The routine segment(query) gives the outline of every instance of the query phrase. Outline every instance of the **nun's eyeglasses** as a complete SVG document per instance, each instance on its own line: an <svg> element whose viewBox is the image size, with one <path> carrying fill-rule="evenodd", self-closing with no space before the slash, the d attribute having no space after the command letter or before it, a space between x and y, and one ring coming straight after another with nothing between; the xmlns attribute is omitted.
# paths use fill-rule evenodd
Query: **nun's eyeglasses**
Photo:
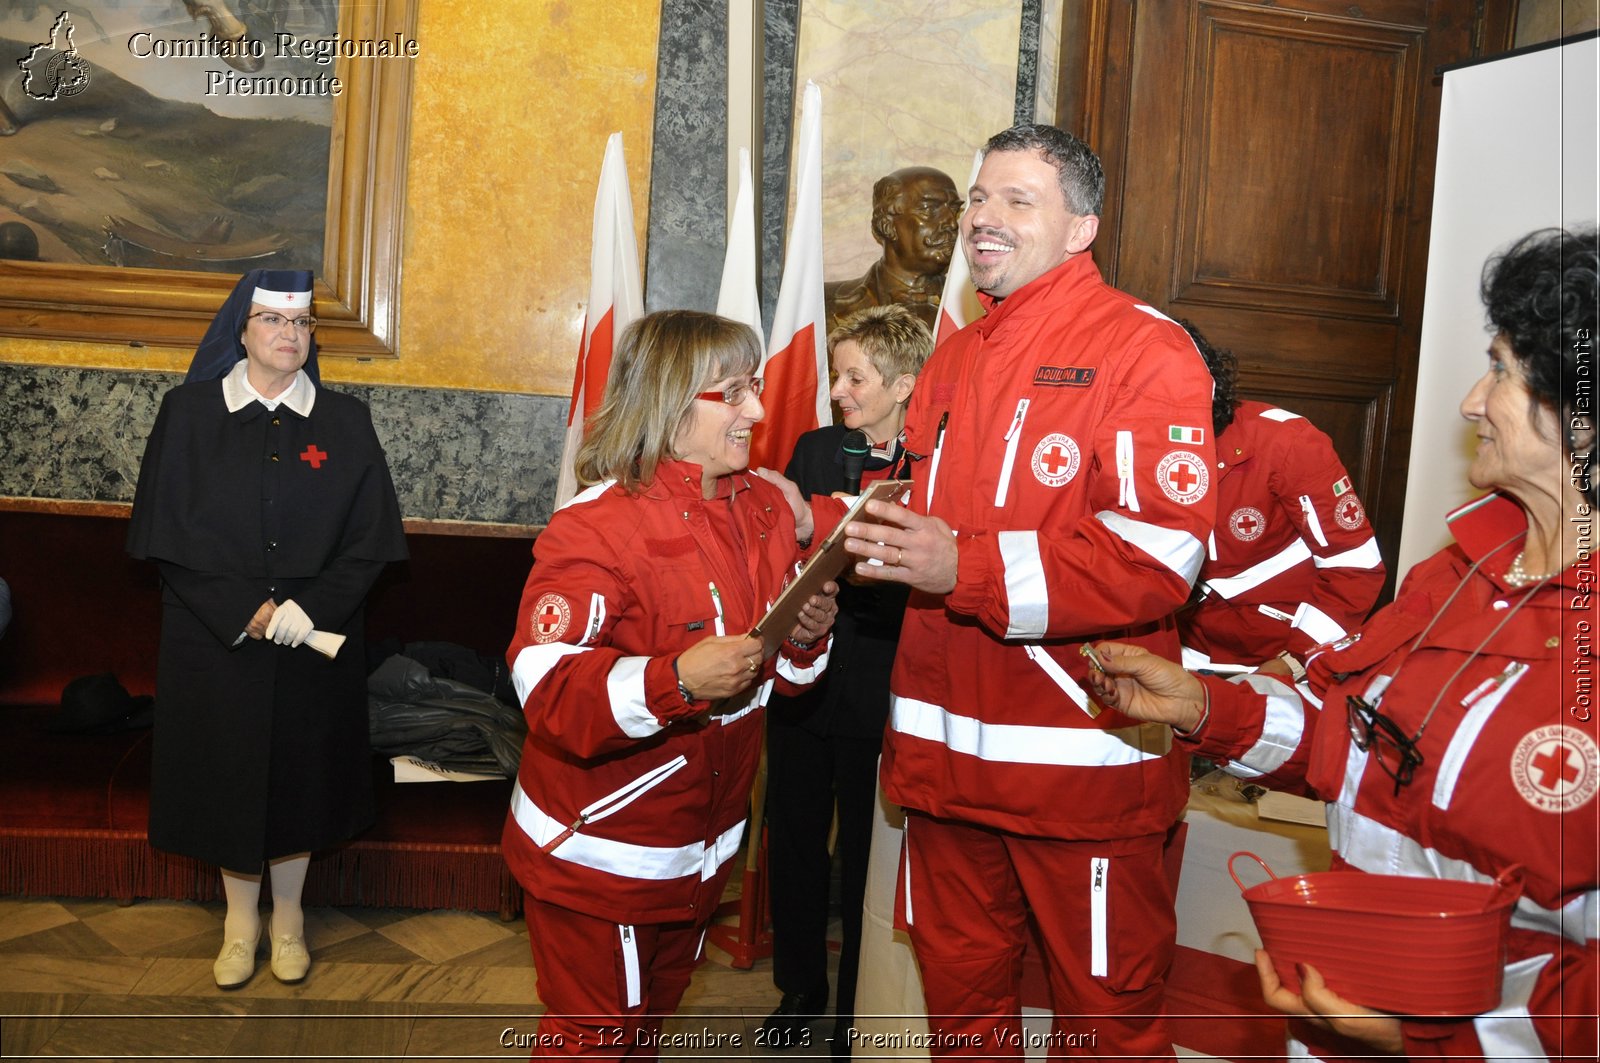
<svg viewBox="0 0 1600 1063"><path fill-rule="evenodd" d="M719 391L713 391L696 394L697 398L709 401L719 401L734 406L742 405L749 396L759 397L764 391L764 378L754 377L747 380L735 381Z"/></svg>
<svg viewBox="0 0 1600 1063"><path fill-rule="evenodd" d="M274 332L281 330L285 324L292 324L297 332L314 333L317 325L317 319L311 316L303 315L291 319L277 313L268 311L248 314L247 318L258 318L267 329Z"/></svg>

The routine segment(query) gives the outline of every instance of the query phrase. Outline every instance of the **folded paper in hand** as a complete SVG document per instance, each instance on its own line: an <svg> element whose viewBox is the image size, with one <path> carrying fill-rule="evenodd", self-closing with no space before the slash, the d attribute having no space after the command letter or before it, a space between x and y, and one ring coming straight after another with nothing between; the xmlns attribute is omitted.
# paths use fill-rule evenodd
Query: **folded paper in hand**
<svg viewBox="0 0 1600 1063"><path fill-rule="evenodd" d="M335 657L346 641L346 636L314 629L307 636L303 644L331 659Z"/></svg>

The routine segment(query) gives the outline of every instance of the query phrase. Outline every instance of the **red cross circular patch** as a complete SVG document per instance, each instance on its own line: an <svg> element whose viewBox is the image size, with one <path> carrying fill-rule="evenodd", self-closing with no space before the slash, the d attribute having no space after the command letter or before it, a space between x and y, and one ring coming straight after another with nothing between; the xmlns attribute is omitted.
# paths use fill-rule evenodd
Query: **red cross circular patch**
<svg viewBox="0 0 1600 1063"><path fill-rule="evenodd" d="M1259 509L1252 507L1240 507L1229 516L1229 526L1233 535L1240 541L1249 542L1260 538L1266 528L1266 518Z"/></svg>
<svg viewBox="0 0 1600 1063"><path fill-rule="evenodd" d="M1209 487L1209 471L1204 461L1194 453L1180 450L1172 452L1165 456L1157 466L1156 477L1158 484L1167 497L1181 504L1192 505L1204 497Z"/></svg>
<svg viewBox="0 0 1600 1063"><path fill-rule="evenodd" d="M536 643L548 643L556 641L566 632L571 620L571 610L565 598L560 594L549 592L540 597L533 607L531 621L531 636Z"/></svg>
<svg viewBox="0 0 1600 1063"><path fill-rule="evenodd" d="M1045 486L1053 488L1063 486L1073 479L1080 466L1080 450L1074 439L1061 433L1047 434L1039 443L1032 454L1032 468L1035 476Z"/></svg>
<svg viewBox="0 0 1600 1063"><path fill-rule="evenodd" d="M1559 814L1579 808L1593 799L1600 786L1600 746L1582 730L1564 725L1549 725L1530 732L1521 739L1512 754L1510 764L1512 779L1520 795L1537 810Z"/></svg>
<svg viewBox="0 0 1600 1063"><path fill-rule="evenodd" d="M1335 513L1336 523L1349 530L1357 530L1364 524L1366 519L1363 508L1358 498L1353 494L1348 494L1335 504Z"/></svg>

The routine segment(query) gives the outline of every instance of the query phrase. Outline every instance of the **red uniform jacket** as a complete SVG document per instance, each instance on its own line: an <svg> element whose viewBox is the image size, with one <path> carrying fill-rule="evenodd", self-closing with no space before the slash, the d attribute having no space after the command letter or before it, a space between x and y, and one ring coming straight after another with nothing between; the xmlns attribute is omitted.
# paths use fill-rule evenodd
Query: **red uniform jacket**
<svg viewBox="0 0 1600 1063"><path fill-rule="evenodd" d="M635 496L610 483L590 487L557 512L538 538L507 659L530 726L502 842L508 865L527 889L542 900L623 924L709 920L738 852L763 734L762 708L774 685L789 691L811 683L825 666L826 639L807 653L786 642L751 689L706 715L711 703L684 701L671 663L679 653L710 635L743 633L751 629L793 572L798 553L793 515L778 489L751 474L725 477L719 498L703 500L699 465L671 460L661 465L654 483Z"/></svg>
<svg viewBox="0 0 1600 1063"><path fill-rule="evenodd" d="M1595 1058L1599 923L1600 746L1593 706L1595 561L1580 561L1539 588L1509 588L1502 573L1521 547L1524 517L1511 501L1493 494L1463 507L1450 517L1457 543L1415 567L1396 598L1347 640L1314 655L1299 691L1270 677L1206 678L1212 711L1194 738L1196 753L1231 761L1230 772L1329 801L1328 817L1335 867L1486 883L1514 864L1522 867L1523 895L1516 908L1500 1009L1490 1014L1455 1022L1405 1022L1408 1057ZM1350 740L1347 696L1364 696L1410 737L1433 712L1417 745L1423 759L1411 782L1402 788Z"/></svg>
<svg viewBox="0 0 1600 1063"><path fill-rule="evenodd" d="M1386 574L1376 539L1347 473L1326 434L1299 415L1254 401L1243 401L1217 442L1217 521L1196 588L1198 603L1178 615L1186 667L1199 668L1214 664L1257 665L1286 649L1302 658L1314 646L1338 639L1364 620L1379 595Z"/></svg>
<svg viewBox="0 0 1600 1063"><path fill-rule="evenodd" d="M891 685L893 701L882 769L886 794L906 807L1033 836L1075 839L1123 838L1161 832L1175 820L1187 799L1187 757L1171 748L1170 730L1145 726L1093 704L1085 690L1081 642L1116 637L1175 657L1179 649L1171 614L1189 595L1214 515L1209 374L1185 331L1149 307L1103 283L1089 255L1083 253L997 303L935 352L920 377L908 411L906 449L927 458L917 463L913 507L946 520L958 536L959 570L955 589L944 597L911 593Z"/></svg>

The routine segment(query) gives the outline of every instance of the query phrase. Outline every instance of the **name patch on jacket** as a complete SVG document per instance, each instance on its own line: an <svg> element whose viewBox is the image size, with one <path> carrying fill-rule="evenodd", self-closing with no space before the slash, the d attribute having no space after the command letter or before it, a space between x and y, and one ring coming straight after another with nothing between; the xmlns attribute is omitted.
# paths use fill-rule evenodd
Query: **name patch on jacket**
<svg viewBox="0 0 1600 1063"><path fill-rule="evenodd" d="M1089 387L1096 371L1093 367L1052 366L1043 365L1036 368L1033 384L1037 386L1064 387Z"/></svg>

